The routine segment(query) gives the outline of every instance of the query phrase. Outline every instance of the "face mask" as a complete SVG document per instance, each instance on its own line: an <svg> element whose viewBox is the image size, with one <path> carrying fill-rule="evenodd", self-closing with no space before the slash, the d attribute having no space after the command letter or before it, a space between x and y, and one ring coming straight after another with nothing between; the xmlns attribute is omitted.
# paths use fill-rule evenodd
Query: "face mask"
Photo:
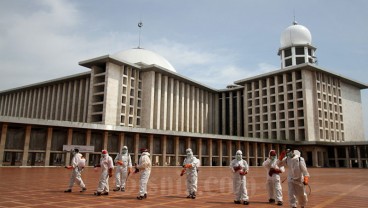
<svg viewBox="0 0 368 208"><path fill-rule="evenodd" d="M105 158L106 156L106 154L102 154L102 158Z"/></svg>
<svg viewBox="0 0 368 208"><path fill-rule="evenodd" d="M124 148L122 151L122 154L126 154L127 152L126 148L125 150Z"/></svg>
<svg viewBox="0 0 368 208"><path fill-rule="evenodd" d="M271 156L271 159L274 160L276 159L276 156Z"/></svg>
<svg viewBox="0 0 368 208"><path fill-rule="evenodd" d="M287 155L287 157L291 158L295 157L294 156L293 152L288 152Z"/></svg>
<svg viewBox="0 0 368 208"><path fill-rule="evenodd" d="M188 152L187 155L188 158L192 157L194 155L190 152Z"/></svg>
<svg viewBox="0 0 368 208"><path fill-rule="evenodd" d="M242 159L242 154L236 154L236 158L238 161Z"/></svg>

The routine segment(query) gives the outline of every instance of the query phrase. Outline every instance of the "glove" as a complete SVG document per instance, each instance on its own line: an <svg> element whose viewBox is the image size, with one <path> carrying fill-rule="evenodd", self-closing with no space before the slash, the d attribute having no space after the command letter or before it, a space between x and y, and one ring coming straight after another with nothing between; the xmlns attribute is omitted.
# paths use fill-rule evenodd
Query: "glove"
<svg viewBox="0 0 368 208"><path fill-rule="evenodd" d="M304 180L303 184L306 185L308 185L309 181L309 176L304 176Z"/></svg>
<svg viewBox="0 0 368 208"><path fill-rule="evenodd" d="M138 173L139 171L138 167L137 169L136 167L134 173Z"/></svg>
<svg viewBox="0 0 368 208"><path fill-rule="evenodd" d="M286 151L282 151L280 154L279 159L280 161L283 160L283 159L286 155Z"/></svg>
<svg viewBox="0 0 368 208"><path fill-rule="evenodd" d="M247 171L239 171L239 175L243 176L247 174Z"/></svg>
<svg viewBox="0 0 368 208"><path fill-rule="evenodd" d="M112 171L113 169L111 167L109 170L108 168L108 173L109 177L112 177Z"/></svg>
<svg viewBox="0 0 368 208"><path fill-rule="evenodd" d="M185 163L184 168L192 168L192 164L186 164Z"/></svg>
<svg viewBox="0 0 368 208"><path fill-rule="evenodd" d="M241 168L240 164L239 166L233 167L233 168L235 172L240 170Z"/></svg>
<svg viewBox="0 0 368 208"><path fill-rule="evenodd" d="M180 176L182 176L186 173L186 169L184 169L186 168L182 169Z"/></svg>
<svg viewBox="0 0 368 208"><path fill-rule="evenodd" d="M116 163L119 165L123 165L123 161L118 160Z"/></svg>
<svg viewBox="0 0 368 208"><path fill-rule="evenodd" d="M274 172L277 174L279 174L283 172L279 169L275 169Z"/></svg>
<svg viewBox="0 0 368 208"><path fill-rule="evenodd" d="M66 169L73 169L73 166L65 166Z"/></svg>
<svg viewBox="0 0 368 208"><path fill-rule="evenodd" d="M269 171L268 175L269 175L271 178L273 174L276 173L274 168L271 168Z"/></svg>

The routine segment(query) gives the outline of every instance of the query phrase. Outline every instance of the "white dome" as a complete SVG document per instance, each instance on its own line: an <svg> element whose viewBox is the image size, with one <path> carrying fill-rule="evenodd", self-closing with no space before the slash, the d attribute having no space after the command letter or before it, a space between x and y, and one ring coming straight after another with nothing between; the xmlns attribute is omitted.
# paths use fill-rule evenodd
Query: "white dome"
<svg viewBox="0 0 368 208"><path fill-rule="evenodd" d="M280 39L281 47L281 48L293 46L291 45L311 45L312 41L312 37L310 32L305 26L299 25L295 22L294 23L294 24L285 29L282 34Z"/></svg>
<svg viewBox="0 0 368 208"><path fill-rule="evenodd" d="M119 60L126 61L128 62L137 64L142 63L147 65L151 65L154 64L174 72L176 72L175 68L164 58L161 56L151 51L140 48L135 48L131 49L119 52L113 55L115 57Z"/></svg>

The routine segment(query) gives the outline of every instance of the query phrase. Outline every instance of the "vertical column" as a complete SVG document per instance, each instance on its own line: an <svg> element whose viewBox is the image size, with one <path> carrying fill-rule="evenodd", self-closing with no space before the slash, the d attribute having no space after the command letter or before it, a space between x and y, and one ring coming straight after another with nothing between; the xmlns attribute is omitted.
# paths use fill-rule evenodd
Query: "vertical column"
<svg viewBox="0 0 368 208"><path fill-rule="evenodd" d="M168 104L167 98L168 100L168 76L164 76L163 79L163 86L161 87L162 93L161 93L163 97L162 104L162 112L163 114L161 118L162 123L161 125L163 130L167 130L167 125L168 115L167 115L169 111L169 115L172 114L169 110L168 107L167 102Z"/></svg>
<svg viewBox="0 0 368 208"><path fill-rule="evenodd" d="M51 147L52 139L53 129L52 127L48 127L47 132L47 139L46 137L47 141L46 144L45 161L45 166L49 166L50 164L50 157Z"/></svg>
<svg viewBox="0 0 368 208"><path fill-rule="evenodd" d="M237 136L241 136L242 135L242 131L241 131L243 124L242 126L242 121L241 116L242 118L241 111L242 113L241 108L241 99L242 99L241 95L241 91L240 90L238 91L237 92L236 100L237 104L237 125L236 123L237 127L237 131L236 134ZM243 111L246 112L246 110ZM246 118L245 116L244 119ZM245 97L245 94L244 95Z"/></svg>
<svg viewBox="0 0 368 208"><path fill-rule="evenodd" d="M71 145L72 143L73 130L72 128L68 128L67 135L67 145ZM70 154L72 153L68 152L66 153L65 164L67 166L69 166L70 162L70 157L71 155Z"/></svg>
<svg viewBox="0 0 368 208"><path fill-rule="evenodd" d="M186 149L189 148L191 148L191 139L192 138L188 137L186 139Z"/></svg>
<svg viewBox="0 0 368 208"><path fill-rule="evenodd" d="M218 140L219 155L219 166L222 166L222 161L223 153L222 144L222 140Z"/></svg>
<svg viewBox="0 0 368 208"><path fill-rule="evenodd" d="M139 146L139 135L140 134L136 133L134 135L134 160L137 164L138 162Z"/></svg>
<svg viewBox="0 0 368 208"><path fill-rule="evenodd" d="M241 150L241 144L240 141L235 141L236 143L236 151L239 150L240 150L243 152L242 148Z"/></svg>
<svg viewBox="0 0 368 208"><path fill-rule="evenodd" d="M175 154L175 166L179 164L180 164L179 161L179 137L177 136L174 137Z"/></svg>
<svg viewBox="0 0 368 208"><path fill-rule="evenodd" d="M7 133L8 125L6 124L2 124L2 127L0 143L0 166L4 165L3 164L3 161L5 149L6 139L7 139L6 135L7 137Z"/></svg>
<svg viewBox="0 0 368 208"><path fill-rule="evenodd" d="M313 167L318 167L319 166L318 161L318 153L317 148L314 148L313 151L313 155L312 159L313 157L312 164L313 162Z"/></svg>
<svg viewBox="0 0 368 208"><path fill-rule="evenodd" d="M338 168L339 166L338 156L337 147L334 147L334 153L335 163L335 167Z"/></svg>
<svg viewBox="0 0 368 208"><path fill-rule="evenodd" d="M262 156L261 154L262 160L263 162L265 159L265 151L266 153L265 148L265 143L261 143L261 152Z"/></svg>
<svg viewBox="0 0 368 208"><path fill-rule="evenodd" d="M120 152L125 144L125 134L122 132L120 132L118 140L118 152Z"/></svg>
<svg viewBox="0 0 368 208"><path fill-rule="evenodd" d="M209 158L209 166L212 166L212 159L213 155L212 144L212 140L214 139L208 139L207 142L208 140L208 144L207 144L209 149L208 150L209 156L208 154Z"/></svg>
<svg viewBox="0 0 368 208"><path fill-rule="evenodd" d="M161 87L162 81L162 77L161 73L157 73L157 83L156 81L157 87L157 97L155 94L156 108L156 112L158 112L154 115L156 115L156 127L157 129L161 129L161 122L160 124L161 118L161 99L162 85Z"/></svg>
<svg viewBox="0 0 368 208"><path fill-rule="evenodd" d="M87 129L86 132L86 144L88 147L91 143L91 131L92 133L91 129ZM89 153L87 153L89 152L85 153L85 157L89 164ZM96 151L95 149L94 151Z"/></svg>
<svg viewBox="0 0 368 208"><path fill-rule="evenodd" d="M245 155L247 163L249 164L250 160L249 146L249 142L245 142L245 148L244 146L245 150Z"/></svg>
<svg viewBox="0 0 368 208"><path fill-rule="evenodd" d="M345 160L346 166L347 168L351 168L351 166L349 156L349 147L345 147L346 157L345 155Z"/></svg>
<svg viewBox="0 0 368 208"><path fill-rule="evenodd" d="M202 163L202 138L200 138L196 141L198 141L197 144L198 154L198 158L200 162L201 165Z"/></svg>
<svg viewBox="0 0 368 208"><path fill-rule="evenodd" d="M220 112L222 115L222 133L220 134L225 135L226 135L226 118L225 120L226 116L226 92L223 92L222 95L222 108L220 110L222 111Z"/></svg>
<svg viewBox="0 0 368 208"><path fill-rule="evenodd" d="M154 137L151 133L148 137L148 140L149 152L152 156L151 160L153 160L154 147L153 143Z"/></svg>
<svg viewBox="0 0 368 208"><path fill-rule="evenodd" d="M23 153L22 166L27 166L27 162L28 158L29 150L30 137L31 131L31 125L28 125L26 126L25 139Z"/></svg>
<svg viewBox="0 0 368 208"><path fill-rule="evenodd" d="M253 143L254 155L254 166L258 166L258 150L257 143L255 142Z"/></svg>
<svg viewBox="0 0 368 208"><path fill-rule="evenodd" d="M278 144L276 144L275 148L277 155L280 155L281 151L280 150L280 145Z"/></svg>
<svg viewBox="0 0 368 208"><path fill-rule="evenodd" d="M103 134L103 149L105 150L109 150L107 149L108 147L108 131L104 131Z"/></svg>
<svg viewBox="0 0 368 208"><path fill-rule="evenodd" d="M168 136L164 135L161 137L162 153L162 166L166 166L166 154L167 150L166 152L167 148L167 137Z"/></svg>
<svg viewBox="0 0 368 208"><path fill-rule="evenodd" d="M229 93L229 116L228 114L229 120L229 135L234 135L233 120L234 120L233 116L234 112L233 114L234 107L233 102L233 93L231 90ZM222 118L225 120L224 118L227 118L225 117ZM224 134L226 134L225 132Z"/></svg>
<svg viewBox="0 0 368 208"><path fill-rule="evenodd" d="M358 161L358 167L361 168L362 168L361 154L360 150L360 146L357 146L357 155L358 159L357 157Z"/></svg>
<svg viewBox="0 0 368 208"><path fill-rule="evenodd" d="M230 139L228 142L227 140L227 145L228 159L228 163L226 164L230 164L230 163L232 160L233 153L232 152L232 143Z"/></svg>

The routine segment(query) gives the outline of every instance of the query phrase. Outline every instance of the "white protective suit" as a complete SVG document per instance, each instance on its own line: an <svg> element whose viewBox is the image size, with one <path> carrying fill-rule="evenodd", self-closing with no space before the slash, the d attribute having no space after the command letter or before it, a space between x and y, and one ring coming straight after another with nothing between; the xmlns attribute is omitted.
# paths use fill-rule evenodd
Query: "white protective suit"
<svg viewBox="0 0 368 208"><path fill-rule="evenodd" d="M288 196L291 207L297 207L298 204L302 207L306 206L308 199L307 200L307 195L305 191L305 187L303 183L304 179L305 176L309 177L309 174L307 170L304 158L300 157L300 152L296 150L295 150L289 154L281 160L278 161L278 165L281 166L287 166L288 168L288 174L287 178L288 182Z"/></svg>
<svg viewBox="0 0 368 208"><path fill-rule="evenodd" d="M191 166L186 168L185 173L187 174L186 181L188 196L188 198L193 198L193 200L196 196L197 189L198 173L198 168L200 164L200 162L193 154L192 150L189 148L186 150L187 156L184 160L183 165L183 167L189 166Z"/></svg>
<svg viewBox="0 0 368 208"><path fill-rule="evenodd" d="M248 172L249 171L249 167L246 161L242 159L242 151L240 150L239 149L236 153L235 159L231 160L230 167L233 173L233 191L235 196L234 203L240 203L241 200L244 204L248 204L249 198L247 194L246 181L246 176L245 176Z"/></svg>
<svg viewBox="0 0 368 208"><path fill-rule="evenodd" d="M116 166L115 167L115 177L116 189L114 189L114 191L117 190L125 191L125 184L129 172L132 167L132 163L130 154L128 154L128 150L126 146L124 146L121 153L116 156L114 160ZM122 162L122 164L119 164L119 162Z"/></svg>
<svg viewBox="0 0 368 208"><path fill-rule="evenodd" d="M69 184L69 190L71 190L75 182L76 183L83 189L81 190L85 189L85 185L81 177L81 174L84 168L85 164L85 160L79 152L74 152L74 156L71 162L72 170L72 171Z"/></svg>
<svg viewBox="0 0 368 208"><path fill-rule="evenodd" d="M278 161L276 153L274 153L274 156L271 156L271 152L275 150L271 150L269 154L269 158L267 158L267 160L263 162L263 166L267 171L266 190L267 190L270 202L275 202L275 199L278 203L283 201L282 189L281 182L281 178L279 174L285 172L285 168L282 166L280 167L277 165ZM275 170L277 172L273 173L271 169Z"/></svg>
<svg viewBox="0 0 368 208"><path fill-rule="evenodd" d="M152 163L151 164L150 154L147 152L143 152L139 160L137 167L140 171L141 172L139 184L139 196L142 197L146 198L147 194L147 186L151 171Z"/></svg>
<svg viewBox="0 0 368 208"><path fill-rule="evenodd" d="M101 157L100 161L101 173L97 190L97 193L108 193L109 191L109 181L108 183L109 175L109 169L114 169L113 159L109 155L106 151L106 154L102 154Z"/></svg>

